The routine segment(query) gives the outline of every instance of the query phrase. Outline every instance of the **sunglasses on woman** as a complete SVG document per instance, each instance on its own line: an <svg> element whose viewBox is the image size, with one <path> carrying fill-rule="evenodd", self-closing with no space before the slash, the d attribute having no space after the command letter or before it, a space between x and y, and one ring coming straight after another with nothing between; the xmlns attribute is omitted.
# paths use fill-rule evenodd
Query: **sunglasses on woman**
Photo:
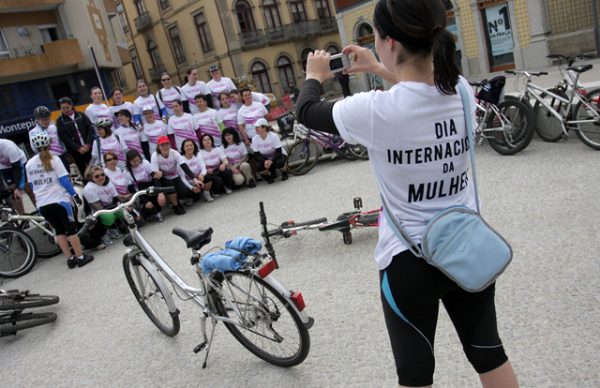
<svg viewBox="0 0 600 388"><path fill-rule="evenodd" d="M105 177L105 174L103 173L100 174L92 176L94 177L92 178L97 179L102 177Z"/></svg>
<svg viewBox="0 0 600 388"><path fill-rule="evenodd" d="M117 159L113 157L108 157L110 158L106 158L105 161L105 162L109 162L114 160L118 160Z"/></svg>

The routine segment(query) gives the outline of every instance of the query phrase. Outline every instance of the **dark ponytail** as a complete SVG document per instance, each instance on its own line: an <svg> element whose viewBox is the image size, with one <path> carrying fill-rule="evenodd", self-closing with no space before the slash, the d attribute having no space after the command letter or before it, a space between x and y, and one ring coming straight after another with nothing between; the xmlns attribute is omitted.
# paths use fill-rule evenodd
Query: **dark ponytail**
<svg viewBox="0 0 600 388"><path fill-rule="evenodd" d="M433 54L434 72L434 80L436 87L441 93L450 95L456 93L456 86L460 73L459 69L455 62L455 50L456 52L455 36L447 30L442 29L435 38L432 50Z"/></svg>

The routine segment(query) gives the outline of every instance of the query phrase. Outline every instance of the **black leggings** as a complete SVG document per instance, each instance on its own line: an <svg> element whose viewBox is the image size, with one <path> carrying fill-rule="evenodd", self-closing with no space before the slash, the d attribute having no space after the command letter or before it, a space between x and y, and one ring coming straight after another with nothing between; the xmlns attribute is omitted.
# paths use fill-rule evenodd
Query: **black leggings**
<svg viewBox="0 0 600 388"><path fill-rule="evenodd" d="M158 195L149 196L145 195L139 198L140 204L140 210L144 218L147 218L161 211L161 207L158 203ZM153 185L153 182L136 182L139 190L143 190ZM151 202L153 205L152 209L145 206L147 202Z"/></svg>
<svg viewBox="0 0 600 388"><path fill-rule="evenodd" d="M277 169L281 169L285 166L287 158L286 155L281 154L278 158L273 160L273 162L269 168L269 172L272 176L273 175L275 174ZM256 170L256 171L260 173L260 172L265 170L264 163L266 159L262 160L255 160Z"/></svg>
<svg viewBox="0 0 600 388"><path fill-rule="evenodd" d="M187 187L185 186L179 177L176 177L172 179L168 179L168 178L163 177L159 180L160 182L160 186L163 187L174 187L177 195L177 199L181 199L185 198L186 194Z"/></svg>
<svg viewBox="0 0 600 388"><path fill-rule="evenodd" d="M460 338L464 352L476 371L481 374L497 368L508 360L498 334L494 299L495 283L479 293L470 293L462 289L436 268L426 263L424 259L416 257L408 250L394 256L390 265L380 273L382 289L382 300L384 315L395 359L399 384L407 386L423 386L432 385L435 361L433 351L440 299L444 305Z"/></svg>
<svg viewBox="0 0 600 388"><path fill-rule="evenodd" d="M223 186L224 186L230 189L233 187L233 177L232 173L230 169L225 169L224 171L220 171L217 167L212 173L208 173L205 177L205 181L212 181L212 185L211 190L214 193L223 193Z"/></svg>
<svg viewBox="0 0 600 388"><path fill-rule="evenodd" d="M39 212L52 226L57 236L60 235L65 235L69 236L77 234L77 227L75 223L73 210L70 203L62 202L60 203L54 203L42 206L39 208Z"/></svg>

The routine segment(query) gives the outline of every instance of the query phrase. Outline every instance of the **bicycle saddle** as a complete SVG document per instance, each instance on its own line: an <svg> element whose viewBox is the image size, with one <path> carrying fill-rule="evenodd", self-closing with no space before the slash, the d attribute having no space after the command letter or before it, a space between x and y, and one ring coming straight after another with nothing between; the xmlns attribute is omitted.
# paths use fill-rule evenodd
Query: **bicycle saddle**
<svg viewBox="0 0 600 388"><path fill-rule="evenodd" d="M593 68L593 65L591 64L587 64L589 65L577 66L572 66L567 68L567 70L571 70L576 72L578 73L582 73L587 71Z"/></svg>
<svg viewBox="0 0 600 388"><path fill-rule="evenodd" d="M208 229L190 230L183 229L178 227L174 227L172 231L173 234L182 238L186 242L186 246L195 250L198 250L202 247L210 242L212 237L213 229L209 227Z"/></svg>

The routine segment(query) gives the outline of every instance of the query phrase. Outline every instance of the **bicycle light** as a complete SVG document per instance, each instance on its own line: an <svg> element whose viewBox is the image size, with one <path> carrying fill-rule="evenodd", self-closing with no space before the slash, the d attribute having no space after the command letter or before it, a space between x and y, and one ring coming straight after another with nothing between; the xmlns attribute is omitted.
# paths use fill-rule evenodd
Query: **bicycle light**
<svg viewBox="0 0 600 388"><path fill-rule="evenodd" d="M303 299L302 293L299 291L295 291L291 294L290 298L293 302L299 311L303 311L305 307L305 303Z"/></svg>
<svg viewBox="0 0 600 388"><path fill-rule="evenodd" d="M276 261L271 259L266 263L258 270L258 274L261 278L265 278L266 277L277 268L277 263Z"/></svg>

